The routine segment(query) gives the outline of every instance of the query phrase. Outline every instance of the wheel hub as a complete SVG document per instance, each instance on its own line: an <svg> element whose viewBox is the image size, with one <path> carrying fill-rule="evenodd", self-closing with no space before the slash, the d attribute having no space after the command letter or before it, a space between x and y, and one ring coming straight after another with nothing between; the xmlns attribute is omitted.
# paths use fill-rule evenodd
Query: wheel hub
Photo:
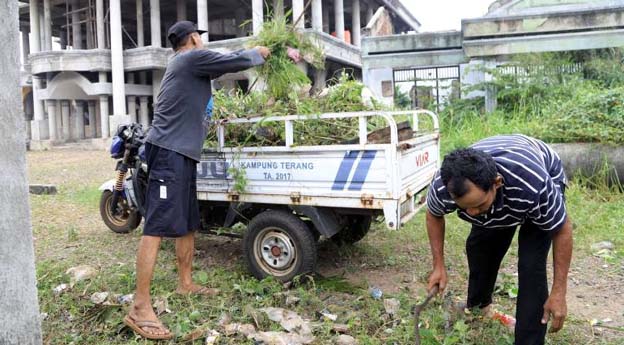
<svg viewBox="0 0 624 345"><path fill-rule="evenodd" d="M263 235L260 242L261 244L261 256L264 263L273 269L280 270L288 269L294 260L295 258L295 251L293 243L287 235L278 231L269 231Z"/></svg>

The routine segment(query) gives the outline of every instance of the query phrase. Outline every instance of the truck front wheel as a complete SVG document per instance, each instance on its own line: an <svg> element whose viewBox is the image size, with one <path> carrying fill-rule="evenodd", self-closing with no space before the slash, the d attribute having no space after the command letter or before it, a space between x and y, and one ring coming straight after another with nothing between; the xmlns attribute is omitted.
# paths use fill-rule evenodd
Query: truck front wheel
<svg viewBox="0 0 624 345"><path fill-rule="evenodd" d="M243 247L244 255L251 273L257 278L261 279L272 276L281 281L286 282L299 275L313 272L316 264L317 254L317 246L312 232L304 222L293 214L285 211L270 210L262 213L253 218L249 224L243 240Z"/></svg>

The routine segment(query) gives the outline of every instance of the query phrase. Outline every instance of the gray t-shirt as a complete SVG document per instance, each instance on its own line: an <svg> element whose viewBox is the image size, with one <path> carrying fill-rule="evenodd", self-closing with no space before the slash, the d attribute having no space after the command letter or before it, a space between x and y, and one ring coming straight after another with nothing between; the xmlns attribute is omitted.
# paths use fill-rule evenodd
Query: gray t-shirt
<svg viewBox="0 0 624 345"><path fill-rule="evenodd" d="M264 59L256 49L244 50L229 54L222 54L214 51L194 49L175 54L169 62L163 79L155 108L153 123L148 135L147 141L154 145L177 152L196 161L200 160L201 152L212 110L212 99L211 80L223 74L241 71L264 63Z"/></svg>

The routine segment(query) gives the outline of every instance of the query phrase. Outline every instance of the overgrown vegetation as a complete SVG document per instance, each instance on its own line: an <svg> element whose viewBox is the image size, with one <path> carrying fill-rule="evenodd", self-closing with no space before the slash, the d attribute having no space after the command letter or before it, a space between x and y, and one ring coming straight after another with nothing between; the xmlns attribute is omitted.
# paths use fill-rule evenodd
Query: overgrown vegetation
<svg viewBox="0 0 624 345"><path fill-rule="evenodd" d="M214 93L215 100L214 119L226 119L294 115L309 115L309 119L304 121L295 121L293 129L296 145L320 145L332 143L338 143L357 138L358 134L357 118L329 120L315 120L315 116L324 113L365 111L381 108L372 100L363 100L362 93L364 86L361 82L355 80L345 72L337 78L329 81L330 87L321 94L317 94L312 96L292 94L283 98L276 98L267 93L256 91L246 93L239 89L226 91L221 90ZM272 122L264 120L253 125L244 125L228 126L226 131L227 139L226 144L231 147L258 145L282 145L285 139L283 122ZM215 147L217 138L216 128L212 128L207 138L206 147ZM385 125L382 119L373 119L368 123L370 131Z"/></svg>
<svg viewBox="0 0 624 345"><path fill-rule="evenodd" d="M325 58L322 49L309 38L296 30L293 25L287 22L287 15L264 22L262 30L252 41L252 46L267 46L271 51L271 55L262 66L258 68L258 77L266 82L268 95L276 99L296 98L303 88L310 84L310 80L305 73L295 65L288 55L288 48L298 49L307 63L318 69L324 69Z"/></svg>
<svg viewBox="0 0 624 345"><path fill-rule="evenodd" d="M539 54L518 56L504 67L487 71L493 74L493 81L465 89L465 91L483 90L487 87L494 87L497 91L498 108L494 114L487 116L483 114L482 100L456 100L441 113L447 127L463 126L464 119L469 123L480 117L489 121L492 116L497 123L497 118L508 119L512 124L521 124L518 131L535 136L549 142L595 142L613 144L624 144L624 107L622 103L624 96L624 66L622 62L623 53L619 48L599 51Z"/></svg>

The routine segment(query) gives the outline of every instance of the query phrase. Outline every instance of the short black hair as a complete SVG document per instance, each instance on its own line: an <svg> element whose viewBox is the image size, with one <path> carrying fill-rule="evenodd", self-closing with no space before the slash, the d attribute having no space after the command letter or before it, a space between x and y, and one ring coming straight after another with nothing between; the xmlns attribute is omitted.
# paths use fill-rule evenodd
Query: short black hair
<svg viewBox="0 0 624 345"><path fill-rule="evenodd" d="M461 148L453 151L446 155L443 161L440 171L441 178L448 191L455 197L462 197L469 191L465 184L466 180L470 181L485 192L491 189L496 180L497 174L497 169L494 159L488 154L482 151L471 148Z"/></svg>
<svg viewBox="0 0 624 345"><path fill-rule="evenodd" d="M193 33L190 33L181 38L179 38L174 35L170 35L169 39L172 45L173 50L176 51L181 47L185 45L186 45L192 34Z"/></svg>

